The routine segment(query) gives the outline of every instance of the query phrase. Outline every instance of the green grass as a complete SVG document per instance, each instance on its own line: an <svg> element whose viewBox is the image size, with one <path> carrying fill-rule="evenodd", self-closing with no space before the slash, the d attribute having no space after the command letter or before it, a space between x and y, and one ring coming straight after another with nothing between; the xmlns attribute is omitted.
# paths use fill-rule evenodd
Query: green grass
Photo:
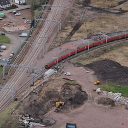
<svg viewBox="0 0 128 128"><path fill-rule="evenodd" d="M10 39L6 36L4 35L0 35L0 44L9 44L10 43Z"/></svg>
<svg viewBox="0 0 128 128"><path fill-rule="evenodd" d="M0 66L0 73L1 75L3 71L3 67Z"/></svg>
<svg viewBox="0 0 128 128"><path fill-rule="evenodd" d="M16 107L17 107L18 103L16 102L14 103L7 108L6 110L1 113L0 114L0 128L4 128L4 126L9 119L11 118L11 114Z"/></svg>
<svg viewBox="0 0 128 128"><path fill-rule="evenodd" d="M127 97L128 97L128 86L118 86L111 84L107 84L109 85L105 85L101 86L102 90L106 91L110 91L114 93L122 93L122 96Z"/></svg>

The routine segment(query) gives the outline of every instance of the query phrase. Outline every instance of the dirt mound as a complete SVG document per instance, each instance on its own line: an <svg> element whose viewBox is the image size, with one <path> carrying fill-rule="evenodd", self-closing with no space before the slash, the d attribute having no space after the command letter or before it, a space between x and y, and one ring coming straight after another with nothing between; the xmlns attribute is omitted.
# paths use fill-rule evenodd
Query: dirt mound
<svg viewBox="0 0 128 128"><path fill-rule="evenodd" d="M61 94L62 92L61 97L61 98L65 103L64 108L63 106L62 111L64 111L68 109L75 108L83 104L85 100L87 100L88 97L86 92L82 91L81 87L78 85L73 86L75 85L69 85L69 83L65 83L62 87Z"/></svg>
<svg viewBox="0 0 128 128"><path fill-rule="evenodd" d="M98 104L107 105L115 106L115 102L111 99L107 97L101 97L97 99L97 102Z"/></svg>
<svg viewBox="0 0 128 128"><path fill-rule="evenodd" d="M42 92L31 94L27 100L25 101L24 110L24 114L28 114L32 116L32 117L39 118L46 113L52 109L55 105L56 101L60 101L64 102L64 106L62 107L60 111L63 112L71 110L73 108L79 107L81 105L87 100L88 96L86 92L82 91L81 86L76 83L75 81L63 80L59 80L59 86L56 82L56 80L50 80L50 82L46 83L45 87L43 89L42 87Z"/></svg>
<svg viewBox="0 0 128 128"><path fill-rule="evenodd" d="M104 82L108 82L117 84L122 85L128 85L128 67L122 66L118 63L114 61L106 59L106 60L97 61L90 64L88 64L85 66L95 71L95 73L99 80L103 81Z"/></svg>

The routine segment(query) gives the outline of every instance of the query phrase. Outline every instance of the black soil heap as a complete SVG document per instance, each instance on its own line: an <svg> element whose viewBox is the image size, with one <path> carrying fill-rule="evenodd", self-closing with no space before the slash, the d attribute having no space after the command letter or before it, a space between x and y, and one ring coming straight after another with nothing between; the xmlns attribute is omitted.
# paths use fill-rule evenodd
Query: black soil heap
<svg viewBox="0 0 128 128"><path fill-rule="evenodd" d="M104 82L109 82L121 85L128 85L128 67L121 66L120 64L114 61L106 59L106 60L97 61L87 65L85 66L95 71L95 73L99 80L103 81Z"/></svg>
<svg viewBox="0 0 128 128"><path fill-rule="evenodd" d="M56 89L50 89L47 91L45 93L42 97L39 98L40 94L35 94L36 96L34 101L34 96L32 92L30 96L27 100L29 100L28 101L26 105L24 107L24 112L26 115L26 113L35 118L41 117L49 111L54 107L55 107L55 102L58 101L62 101L64 102L64 106L61 108L59 112L66 112L74 108L76 108L84 104L85 101L87 101L88 97L87 93L83 91L80 85L76 84L68 83L68 82L61 86L61 90L59 91Z"/></svg>

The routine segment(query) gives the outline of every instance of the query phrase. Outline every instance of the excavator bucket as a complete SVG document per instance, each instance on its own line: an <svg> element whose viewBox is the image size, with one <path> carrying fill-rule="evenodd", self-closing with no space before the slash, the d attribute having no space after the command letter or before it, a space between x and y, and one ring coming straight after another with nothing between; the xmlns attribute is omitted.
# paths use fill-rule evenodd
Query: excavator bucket
<svg viewBox="0 0 128 128"><path fill-rule="evenodd" d="M98 80L94 82L94 85L99 85L101 82Z"/></svg>

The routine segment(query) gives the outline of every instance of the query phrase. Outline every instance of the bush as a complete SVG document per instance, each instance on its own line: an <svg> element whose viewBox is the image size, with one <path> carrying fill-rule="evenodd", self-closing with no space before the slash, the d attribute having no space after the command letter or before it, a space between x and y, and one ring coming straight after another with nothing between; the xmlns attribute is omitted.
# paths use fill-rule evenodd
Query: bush
<svg viewBox="0 0 128 128"><path fill-rule="evenodd" d="M6 36L4 35L0 35L0 44L6 44L10 43L10 39Z"/></svg>

